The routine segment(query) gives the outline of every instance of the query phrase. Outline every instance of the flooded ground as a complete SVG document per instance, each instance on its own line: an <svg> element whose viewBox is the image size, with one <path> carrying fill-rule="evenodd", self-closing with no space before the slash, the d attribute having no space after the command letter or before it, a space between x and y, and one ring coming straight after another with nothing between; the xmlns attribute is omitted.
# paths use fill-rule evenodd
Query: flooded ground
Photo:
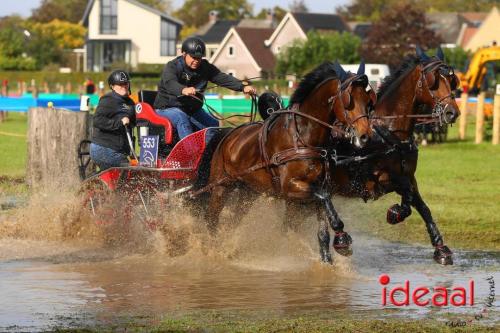
<svg viewBox="0 0 500 333"><path fill-rule="evenodd" d="M463 320L474 320L486 325L499 324L499 297L495 298L491 307L487 307L491 276L498 286L500 279L500 252L487 252L453 249L455 265L443 267L432 262L432 248L387 242L353 231L354 253L350 259L335 255L334 266L319 264L314 219L305 221L297 232L282 233L280 224L283 208L281 203L267 198L260 198L255 209L240 222L231 211L224 212L223 234L215 239L210 238L194 218L188 215L182 208L165 216L165 221L174 226L111 246L96 240L96 230L88 231L70 239L62 235L60 224L73 217L68 212L69 206L54 205L56 198L46 198L0 220L0 331L36 331L58 327L100 327L108 325L124 326L131 321L140 321L153 325L170 316L202 310L233 312L245 311L267 316L292 316L318 312L328 316L344 315L354 318L431 318L444 323L450 313ZM390 276L389 289L410 280L410 290L420 286L466 287L468 292L469 281L474 279L474 306L457 307L381 306L382 287L378 279L384 273ZM483 318L473 319L479 313L484 313ZM348 226L349 217L343 218Z"/></svg>

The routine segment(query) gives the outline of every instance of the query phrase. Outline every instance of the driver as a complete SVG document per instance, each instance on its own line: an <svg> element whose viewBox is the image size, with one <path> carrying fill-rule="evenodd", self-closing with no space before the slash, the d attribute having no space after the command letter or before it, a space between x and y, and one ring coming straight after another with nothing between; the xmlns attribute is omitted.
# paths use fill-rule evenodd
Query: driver
<svg viewBox="0 0 500 333"><path fill-rule="evenodd" d="M219 127L218 121L201 108L202 104L195 105L194 110L186 105L182 96L194 96L192 100L206 89L208 81L235 91L242 91L247 94L256 94L255 88L249 85L243 85L241 81L228 74L223 73L215 66L211 64L205 59L206 51L205 43L199 37L190 37L183 42L181 50L182 54L165 65L158 86L158 93L154 103L154 107L160 116L168 118L176 128L179 138L181 139L194 132L193 127L200 129L208 127Z"/></svg>

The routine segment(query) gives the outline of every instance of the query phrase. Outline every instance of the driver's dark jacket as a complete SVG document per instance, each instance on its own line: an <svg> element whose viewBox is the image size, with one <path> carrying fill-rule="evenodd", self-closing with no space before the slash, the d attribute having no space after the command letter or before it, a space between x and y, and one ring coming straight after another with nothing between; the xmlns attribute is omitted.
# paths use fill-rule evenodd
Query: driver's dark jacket
<svg viewBox="0 0 500 333"><path fill-rule="evenodd" d="M200 66L195 70L190 69L185 63L183 56L179 56L165 65L162 74L161 79L158 85L158 93L154 103L154 109L163 109L171 107L180 107L181 105L176 96L182 95L182 90L187 87L194 87L202 92L206 89L208 81L212 82L220 86L236 91L243 91L243 83L232 76L222 72L215 66L209 63L206 59L202 59Z"/></svg>
<svg viewBox="0 0 500 333"><path fill-rule="evenodd" d="M93 120L93 131L91 141L96 144L109 148L121 153L130 154L130 149L124 126L121 120L124 117L129 117L130 121L129 128L135 126L136 119L135 112L135 103L129 96L122 96L113 91L100 98Z"/></svg>

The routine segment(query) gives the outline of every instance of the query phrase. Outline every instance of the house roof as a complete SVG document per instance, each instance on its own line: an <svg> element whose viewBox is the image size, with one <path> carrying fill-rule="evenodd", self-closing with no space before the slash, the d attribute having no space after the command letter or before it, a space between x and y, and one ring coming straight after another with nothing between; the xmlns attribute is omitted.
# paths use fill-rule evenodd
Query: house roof
<svg viewBox="0 0 500 333"><path fill-rule="evenodd" d="M350 31L349 27L343 20L339 15L331 14L309 13L291 13L299 25L305 33L309 32L311 30L333 30L342 32L343 31Z"/></svg>
<svg viewBox="0 0 500 333"><path fill-rule="evenodd" d="M256 28L236 27L235 30L256 62L263 70L268 71L274 69L275 63L275 58L269 48L264 45L264 41L272 35L273 29L269 28L265 29L260 28Z"/></svg>
<svg viewBox="0 0 500 333"><path fill-rule="evenodd" d="M356 35L362 39L365 39L370 31L372 26L372 23L366 22L349 22L349 26L354 35Z"/></svg>
<svg viewBox="0 0 500 333"><path fill-rule="evenodd" d="M197 35L202 38L204 42L209 44L214 43L220 43L224 38L228 32L232 28L230 27L236 26L239 22L239 20L218 20L214 22L209 24L208 28L204 27L205 32L202 35L198 29Z"/></svg>
<svg viewBox="0 0 500 333"><path fill-rule="evenodd" d="M352 31L339 15L331 14L307 13L294 13L288 12L283 18L274 31L268 40L265 41L266 46L271 45L280 33L284 27L289 21L296 25L300 32L302 38L307 38L306 35L312 29L320 31Z"/></svg>
<svg viewBox="0 0 500 333"><path fill-rule="evenodd" d="M208 23L197 31L196 34L201 38L208 44L215 43L221 43L224 38L228 32L232 27L252 28L259 29L267 29L272 28L272 21L268 20L254 19L243 19L239 20L217 20L217 21Z"/></svg>
<svg viewBox="0 0 500 333"><path fill-rule="evenodd" d="M469 22L469 23L474 25L475 23L484 21L488 15L490 13L486 12L464 12L460 13L461 18L462 17Z"/></svg>
<svg viewBox="0 0 500 333"><path fill-rule="evenodd" d="M455 44L460 33L463 21L463 19L458 13L454 12L437 12L435 13L430 13L426 14L426 18L429 22L428 27L441 37L444 43L451 44Z"/></svg>
<svg viewBox="0 0 500 333"><path fill-rule="evenodd" d="M479 29L479 28L476 27L466 26L463 32L463 34L461 40L459 40L458 39L457 44L464 48L470 40Z"/></svg>
<svg viewBox="0 0 500 333"><path fill-rule="evenodd" d="M262 19L253 19L245 18L240 21L237 25L238 27L249 28L255 28L266 29L273 28L273 22L272 20Z"/></svg>
<svg viewBox="0 0 500 333"><path fill-rule="evenodd" d="M134 0L123 0L128 2L144 9L160 16L163 18L168 20L179 25L184 25L184 22L169 15L159 10L146 5L138 1ZM85 26L87 23L89 14L95 2L95 0L89 0L83 16L81 21Z"/></svg>

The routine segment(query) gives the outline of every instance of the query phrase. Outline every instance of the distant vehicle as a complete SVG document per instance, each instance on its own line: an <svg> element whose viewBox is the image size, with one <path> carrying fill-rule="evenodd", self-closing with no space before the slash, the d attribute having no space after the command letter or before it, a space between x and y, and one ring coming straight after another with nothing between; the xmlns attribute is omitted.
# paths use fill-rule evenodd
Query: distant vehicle
<svg viewBox="0 0 500 333"><path fill-rule="evenodd" d="M459 77L462 91L467 92L471 94L477 94L481 89L484 82L484 79L487 73L487 64L492 62L496 62L500 61L500 47L496 46L492 46L479 49L475 52L468 66L466 73L457 72L457 76Z"/></svg>
<svg viewBox="0 0 500 333"><path fill-rule="evenodd" d="M365 64L365 73L368 77L370 83L374 88L378 89L382 81L386 76L390 75L390 71L388 65L384 64ZM356 73L360 64L346 64L348 65L341 64L345 71L349 71L355 73Z"/></svg>

